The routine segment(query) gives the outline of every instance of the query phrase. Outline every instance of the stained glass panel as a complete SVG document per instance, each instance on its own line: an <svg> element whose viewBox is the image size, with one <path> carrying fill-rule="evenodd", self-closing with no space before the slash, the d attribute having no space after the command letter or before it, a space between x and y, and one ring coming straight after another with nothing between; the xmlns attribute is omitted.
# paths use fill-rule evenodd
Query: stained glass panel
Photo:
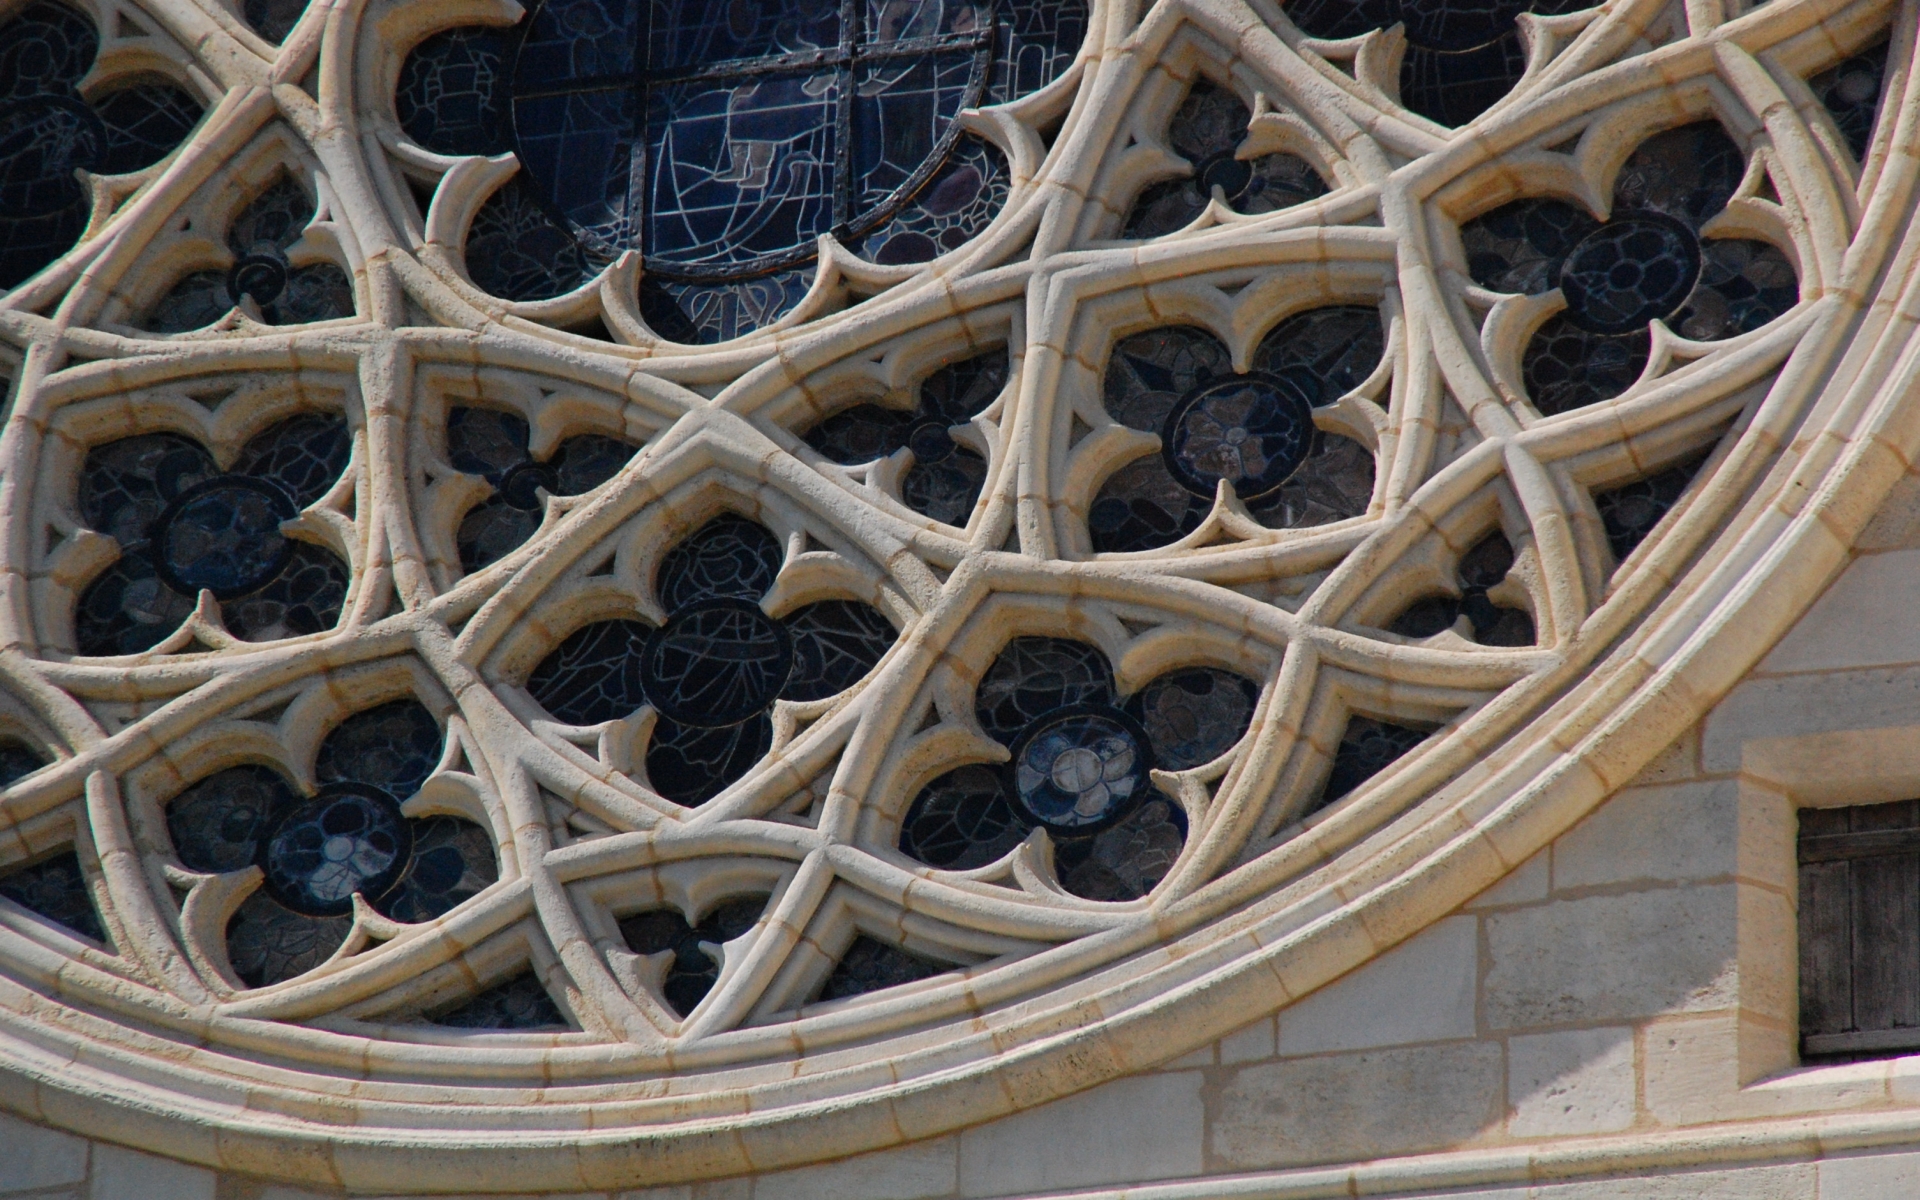
<svg viewBox="0 0 1920 1200"><path fill-rule="evenodd" d="M872 938L863 935L856 938L822 987L818 1000L825 1001L865 994L933 977L954 968L912 954Z"/></svg>
<svg viewBox="0 0 1920 1200"><path fill-rule="evenodd" d="M102 943L107 941L76 853L67 851L0 875L0 896L72 931Z"/></svg>
<svg viewBox="0 0 1920 1200"><path fill-rule="evenodd" d="M1707 456L1702 454L1645 478L1594 494L1594 500L1602 519L1615 560L1625 559L1679 501Z"/></svg>
<svg viewBox="0 0 1920 1200"><path fill-rule="evenodd" d="M1236 153L1247 134L1251 113L1234 93L1203 78L1196 81L1170 121L1169 138L1172 148L1192 165L1192 175L1152 185L1139 195L1123 226L1123 238L1150 238L1174 232L1192 223L1205 209L1216 187L1230 208L1247 215L1275 211L1323 195L1328 188L1309 163L1295 155L1280 153L1242 159Z"/></svg>
<svg viewBox="0 0 1920 1200"><path fill-rule="evenodd" d="M691 1013L718 980L720 962L717 953L708 951L744 935L756 923L767 902L765 894L727 900L716 907L696 925L690 925L679 912L663 909L644 912L623 919L618 923L623 938L634 954L649 955L671 952L674 956L665 977L662 990L667 1004L681 1017Z"/></svg>
<svg viewBox="0 0 1920 1200"><path fill-rule="evenodd" d="M1504 534L1496 532L1480 540L1461 556L1456 572L1459 591L1457 595L1425 597L1408 608L1388 626L1392 632L1414 638L1426 638L1455 627L1461 616L1469 620L1471 640L1488 646L1523 646L1535 644L1535 629L1530 615L1518 609L1497 605L1487 593L1505 581L1515 562L1514 550Z"/></svg>
<svg viewBox="0 0 1920 1200"><path fill-rule="evenodd" d="M1399 759L1428 736L1428 732L1370 717L1355 715L1350 718L1334 755L1331 772L1316 807L1324 807L1343 797Z"/></svg>
<svg viewBox="0 0 1920 1200"><path fill-rule="evenodd" d="M465 1003L430 1017L432 1024L457 1028L480 1030L528 1030L547 1029L564 1030L568 1023L540 981L529 971L482 991Z"/></svg>
<svg viewBox="0 0 1920 1200"><path fill-rule="evenodd" d="M1830 114L1856 159L1865 158L1879 105L1888 57L1889 43L1883 42L1808 80L1808 84Z"/></svg>

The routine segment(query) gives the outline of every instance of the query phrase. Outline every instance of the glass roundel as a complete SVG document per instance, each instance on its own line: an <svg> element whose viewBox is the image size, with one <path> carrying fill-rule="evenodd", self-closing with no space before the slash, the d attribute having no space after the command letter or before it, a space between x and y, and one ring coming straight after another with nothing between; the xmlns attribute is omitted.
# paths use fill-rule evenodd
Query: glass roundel
<svg viewBox="0 0 1920 1200"><path fill-rule="evenodd" d="M350 910L355 892L380 897L392 887L408 864L412 847L410 827L393 800L375 789L346 786L285 812L267 835L263 864L267 885L285 906L307 916L341 915Z"/></svg>
<svg viewBox="0 0 1920 1200"><path fill-rule="evenodd" d="M1315 427L1307 387L1288 375L1233 375L1211 381L1186 396L1170 413L1162 440L1168 466L1175 479L1199 496L1211 497L1219 480L1228 480L1243 499L1256 500L1278 489L1295 473L1310 452Z"/></svg>
<svg viewBox="0 0 1920 1200"><path fill-rule="evenodd" d="M845 4L823 0L714 4L698 0L545 0L524 26L508 75L514 148L537 198L596 256L642 249L651 274L686 280L738 280L809 260L822 233L853 241L880 226L939 171L961 134L956 119L963 109L1032 91L1064 68L1085 29L1086 6L1023 0L874 0Z"/></svg>

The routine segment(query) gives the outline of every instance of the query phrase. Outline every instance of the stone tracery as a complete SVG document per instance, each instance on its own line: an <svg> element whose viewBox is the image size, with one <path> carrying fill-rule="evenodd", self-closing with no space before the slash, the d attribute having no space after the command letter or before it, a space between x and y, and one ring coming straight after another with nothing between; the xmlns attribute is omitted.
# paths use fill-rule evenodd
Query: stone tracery
<svg viewBox="0 0 1920 1200"><path fill-rule="evenodd" d="M247 14L279 57L223 32L208 118L185 151L127 180L90 176L88 235L10 294L9 642L25 648L0 720L40 760L1 799L7 962L76 964L91 987L133 989L143 1032L181 1004L210 1013L219 1054L328 1055L328 1037L371 1039L373 1083L460 1072L460 1029L519 1039L499 1070L541 1077L558 1060L583 1097L679 1060L747 1070L809 1044L925 1046L905 1030L1006 1013L1282 889L1401 817L1549 703L1600 651L1595 622L1629 630L1659 596L1620 565L1656 551L1684 564L1727 518L1733 466L1840 262L1856 163L1807 143L1867 152L1880 5L1828 5L1815 52L1807 3L1725 15L1746 48L1813 82L1788 125L1756 79L1696 58L1656 114L1622 82L1569 99L1550 74L1680 53L1688 9L1645 1L1632 38L1606 12L1536 5L1479 42L1408 19L1404 40L1428 57L1498 48L1502 74L1480 137L1539 165L1536 191L1436 133L1416 86L1379 87L1386 20L1346 30L1247 7L1248 53L1196 9L1095 7L1084 47L1025 65L981 14L1031 23L1039 5L965 8L969 84L941 102L939 144L851 207L846 179L807 195L843 207L722 279L627 228L659 211L639 188L608 221L586 221L552 194L557 169L517 158L535 95L498 96L519 51L486 5ZM413 726L406 752L340 751L372 719ZM141 18L184 47L206 13L169 2ZM875 11L904 23L965 13L929 2Z"/></svg>

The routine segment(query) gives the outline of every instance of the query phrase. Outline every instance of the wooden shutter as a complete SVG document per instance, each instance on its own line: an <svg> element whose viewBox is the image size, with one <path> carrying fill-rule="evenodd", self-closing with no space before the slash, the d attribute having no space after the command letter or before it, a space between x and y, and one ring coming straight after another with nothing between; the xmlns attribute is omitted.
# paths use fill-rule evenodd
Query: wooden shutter
<svg viewBox="0 0 1920 1200"><path fill-rule="evenodd" d="M1800 1012L1803 1058L1812 1061L1876 1057L1920 1048L1920 800L1885 804L1801 811L1798 837Z"/></svg>

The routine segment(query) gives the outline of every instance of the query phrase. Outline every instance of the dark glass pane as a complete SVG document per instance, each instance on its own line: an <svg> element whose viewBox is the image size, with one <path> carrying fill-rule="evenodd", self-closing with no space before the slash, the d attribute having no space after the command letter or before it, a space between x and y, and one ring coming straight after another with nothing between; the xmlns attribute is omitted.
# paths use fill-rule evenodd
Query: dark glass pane
<svg viewBox="0 0 1920 1200"><path fill-rule="evenodd" d="M1514 28L1516 16L1535 7L1527 0L1398 0L1398 18L1405 23L1409 43L1446 51L1459 51L1482 45L1501 36Z"/></svg>
<svg viewBox="0 0 1920 1200"><path fill-rule="evenodd" d="M449 411L447 422L447 446L450 464L460 471L483 476L496 487L512 468L528 460L529 427L525 419L517 414L499 410L456 406Z"/></svg>
<svg viewBox="0 0 1920 1200"><path fill-rule="evenodd" d="M1216 186L1234 211L1251 214L1274 211L1326 193L1326 185L1307 162L1291 154L1272 154L1245 161L1235 156L1246 135L1251 115L1243 102L1229 90L1203 78L1196 81L1170 121L1169 138L1175 151L1190 162L1192 175L1156 184L1142 192L1124 223L1123 238L1148 238L1170 233L1188 225L1204 211Z"/></svg>
<svg viewBox="0 0 1920 1200"><path fill-rule="evenodd" d="M675 281L654 276L643 277L640 288L640 310L650 329L662 338L684 344L710 345L741 337L778 321L801 302L812 284L814 271L810 267L777 272L743 280L713 284Z"/></svg>
<svg viewBox="0 0 1920 1200"><path fill-rule="evenodd" d="M1615 217L1578 242L1560 265L1555 276L1566 301L1565 319L1588 332L1609 336L1629 333L1674 312L1692 292L1701 270L1701 248L1690 230L1679 221L1656 212Z"/></svg>
<svg viewBox="0 0 1920 1200"><path fill-rule="evenodd" d="M304 0L244 0L243 11L248 24L264 39L275 44L282 42L298 22L308 6Z"/></svg>
<svg viewBox="0 0 1920 1200"><path fill-rule="evenodd" d="M227 289L227 273L212 271L198 271L190 273L177 282L141 322L142 327L157 333L180 333L202 328L219 319L234 307L235 301Z"/></svg>
<svg viewBox="0 0 1920 1200"><path fill-rule="evenodd" d="M62 4L41 2L28 4L0 28L0 100L16 100L47 93L70 94L91 67L98 51L98 37L91 22L81 13Z"/></svg>
<svg viewBox="0 0 1920 1200"><path fill-rule="evenodd" d="M628 716L646 703L641 684L641 662L650 628L636 621L614 620L589 624L571 634L532 671L527 684L529 692L554 718L574 725L589 725Z"/></svg>
<svg viewBox="0 0 1920 1200"><path fill-rule="evenodd" d="M316 502L332 487L346 467L351 451L351 437L345 418L335 415L306 414L283 421L248 441L233 465L233 472L271 483L285 492L297 508L304 508Z"/></svg>
<svg viewBox="0 0 1920 1200"><path fill-rule="evenodd" d="M1026 636L1012 639L983 676L976 690L976 716L987 736L1010 746L1022 730L1035 719L1061 707L1086 703L1110 705L1116 700L1112 675L1103 653L1087 643L1058 638Z"/></svg>
<svg viewBox="0 0 1920 1200"><path fill-rule="evenodd" d="M1553 272L1566 253L1599 226L1597 221L1568 203L1547 199L1529 199L1510 203L1462 225L1461 235L1471 277L1482 286L1501 293L1538 294L1557 286Z"/></svg>
<svg viewBox="0 0 1920 1200"><path fill-rule="evenodd" d="M416 700L400 700L368 709L350 716L326 736L318 752L314 774L321 783L354 782L379 788L401 802L417 793L442 756L442 730L431 713Z"/></svg>
<svg viewBox="0 0 1920 1200"><path fill-rule="evenodd" d="M995 7L997 22L995 54L988 90L991 103L1003 103L1032 92L1055 80L1070 66L1087 33L1089 6L1082 0L999 0Z"/></svg>
<svg viewBox="0 0 1920 1200"><path fill-rule="evenodd" d="M377 899L395 885L410 863L412 830L393 798L380 790L357 785L337 785L274 816L263 833L264 847L259 861L265 875L265 886L280 904L302 915L324 917L349 914L355 893Z"/></svg>
<svg viewBox="0 0 1920 1200"><path fill-rule="evenodd" d="M1316 808L1325 806L1341 798L1384 769L1426 739L1428 732L1371 718L1356 715L1351 717L1334 756L1331 773Z"/></svg>
<svg viewBox="0 0 1920 1200"><path fill-rule="evenodd" d="M742 936L754 927L769 897L758 895L724 901L695 926L690 926L679 912L664 909L635 914L620 921L618 928L631 951L646 956L670 951L674 956L663 983L664 1000L679 1016L687 1016L710 991L718 978L721 965L718 954L710 953L701 943L719 947Z"/></svg>
<svg viewBox="0 0 1920 1200"><path fill-rule="evenodd" d="M657 84L648 88L646 141L649 193L642 248L651 263L747 264L808 245L834 225L834 164L839 150L835 116L844 82L834 72L758 76L724 84L699 81Z"/></svg>
<svg viewBox="0 0 1920 1200"><path fill-rule="evenodd" d="M300 914L279 903L264 888L248 896L230 920L226 931L228 957L236 975L249 987L262 987L299 976L327 961L343 942L353 926L351 916L312 917Z"/></svg>
<svg viewBox="0 0 1920 1200"><path fill-rule="evenodd" d="M1399 5L1392 0L1289 0L1285 7L1286 14L1301 31L1312 37L1333 40L1354 37L1395 23L1399 18Z"/></svg>
<svg viewBox="0 0 1920 1200"><path fill-rule="evenodd" d="M1807 81L1810 87L1833 118L1836 125L1857 159L1865 158L1881 96L1888 55L1889 43L1882 43L1844 61Z"/></svg>
<svg viewBox="0 0 1920 1200"><path fill-rule="evenodd" d="M75 632L77 647L81 655L106 656L139 653L165 639L193 612L195 600L176 593L158 578L148 554L127 554L111 565L83 591L76 605Z"/></svg>
<svg viewBox="0 0 1920 1200"><path fill-rule="evenodd" d="M422 147L449 155L495 154L509 148L506 121L505 32L483 26L455 28L431 36L414 48L403 64L395 94L396 114L403 129Z"/></svg>
<svg viewBox="0 0 1920 1200"><path fill-rule="evenodd" d="M1798 282L1789 258L1775 246L1765 242L1741 239L1712 239L1701 243L1704 262L1699 284L1670 323L1681 336L1697 340L1715 340L1747 333L1762 327L1794 306L1799 300Z"/></svg>
<svg viewBox="0 0 1920 1200"><path fill-rule="evenodd" d="M983 28L992 14L991 5L957 0L864 0L865 20L863 35L868 45L881 45L932 37L944 34L972 34Z"/></svg>
<svg viewBox="0 0 1920 1200"><path fill-rule="evenodd" d="M644 17L642 0L551 0L538 6L524 32L516 67L516 87L528 90L552 88L583 81L627 77L636 69L634 54Z"/></svg>
<svg viewBox="0 0 1920 1200"><path fill-rule="evenodd" d="M404 876L394 888L376 901L374 906L386 916L407 923L417 923L437 918L498 880L498 870L493 839L485 829L471 822L450 817L441 816L412 821L412 857Z"/></svg>
<svg viewBox="0 0 1920 1200"><path fill-rule="evenodd" d="M227 629L244 641L259 642L323 632L337 625L351 580L346 564L331 552L313 544L289 539L293 551L279 575L255 593L222 603L221 611Z"/></svg>
<svg viewBox="0 0 1920 1200"><path fill-rule="evenodd" d="M225 769L190 786L169 803L167 813L168 832L181 862L191 870L215 874L241 870L256 863L262 834L275 816L299 802L296 792L277 772L265 766L247 765Z"/></svg>
<svg viewBox="0 0 1920 1200"><path fill-rule="evenodd" d="M670 613L702 601L716 599L759 600L771 587L785 557L779 543L766 528L737 515L725 514L700 527L666 554L659 569L656 584L660 602Z"/></svg>
<svg viewBox="0 0 1920 1200"><path fill-rule="evenodd" d="M857 937L823 986L818 999L825 1001L860 995L902 985L944 973L953 968L912 954L863 935Z"/></svg>
<svg viewBox="0 0 1920 1200"><path fill-rule="evenodd" d="M900 847L908 856L931 866L955 870L969 870L992 863L1011 851L1025 839L1034 824L1007 794L1004 770L976 764L950 771L926 785L915 800L903 823Z"/></svg>
<svg viewBox="0 0 1920 1200"><path fill-rule="evenodd" d="M71 206L86 195L73 173L76 168L97 167L106 150L106 131L96 114L77 98L65 95L41 95L15 101L0 109L0 217L23 218L42 217Z"/></svg>
<svg viewBox="0 0 1920 1200"><path fill-rule="evenodd" d="M732 726L768 708L786 684L793 665L793 645L785 629L748 600L720 598L678 608L650 641L642 661L642 684L648 699L664 716L682 724L707 728Z"/></svg>
<svg viewBox="0 0 1920 1200"><path fill-rule="evenodd" d="M807 444L833 462L845 464L866 463L889 455L906 446L910 431L915 427L919 413L885 408L872 404L861 404L831 415L808 432L805 438Z"/></svg>
<svg viewBox="0 0 1920 1200"><path fill-rule="evenodd" d="M150 536L150 527L172 501L183 492L214 477L218 472L211 456L197 444L176 434L148 434L113 441L89 450L81 471L79 498L81 514L89 528L115 538L125 550L144 544Z"/></svg>
<svg viewBox="0 0 1920 1200"><path fill-rule="evenodd" d="M515 302L548 299L574 290L596 274L602 263L585 252L579 243L549 216L523 182L516 178L494 192L480 208L467 235L465 255L468 271L475 285L492 295Z"/></svg>
<svg viewBox="0 0 1920 1200"><path fill-rule="evenodd" d="M1402 62L1400 80L1400 100L1405 107L1444 126L1457 127L1473 120L1509 92L1525 71L1526 55L1516 30L1510 30L1487 44L1456 50L1433 48L1410 42Z"/></svg>
<svg viewBox="0 0 1920 1200"><path fill-rule="evenodd" d="M1088 510L1088 523L1091 545L1096 552L1132 552L1166 545L1196 530L1212 507L1211 497L1198 497L1173 477L1160 454L1151 454L1135 460L1107 479Z"/></svg>
<svg viewBox="0 0 1920 1200"><path fill-rule="evenodd" d="M1199 329L1184 325L1151 330L1122 339L1113 349L1104 375L1103 394L1106 410L1123 425L1145 432L1160 433L1168 416L1183 395L1231 371L1231 358L1217 338Z"/></svg>
<svg viewBox="0 0 1920 1200"><path fill-rule="evenodd" d="M84 198L76 198L69 204L47 215L15 218L0 217L0 287L11 288L31 277L74 245L87 224L89 208Z"/></svg>
<svg viewBox="0 0 1920 1200"><path fill-rule="evenodd" d="M858 227L882 215L892 202L906 198L895 194L913 180L948 133L960 109L978 98L968 95L975 83L975 53L958 51L909 59L889 59L860 65L854 69L854 97L852 109L853 207L848 219Z"/></svg>
<svg viewBox="0 0 1920 1200"><path fill-rule="evenodd" d="M1375 481L1375 457L1373 452L1355 440L1319 431L1315 436L1312 449L1298 471L1272 495L1248 503L1251 514L1269 528L1306 528L1364 515L1371 500Z"/></svg>
<svg viewBox="0 0 1920 1200"><path fill-rule="evenodd" d="M0 896L72 931L102 943L108 940L95 910L76 852L68 851L0 876Z"/></svg>
<svg viewBox="0 0 1920 1200"><path fill-rule="evenodd" d="M552 490L561 495L577 495L591 491L614 477L641 448L633 443L601 435L588 434L568 438L559 445L551 459L557 486Z"/></svg>
<svg viewBox="0 0 1920 1200"><path fill-rule="evenodd" d="M529 972L483 991L466 1003L429 1018L436 1025L479 1030L513 1030L566 1029L568 1024L549 994L533 974Z"/></svg>
<svg viewBox="0 0 1920 1200"><path fill-rule="evenodd" d="M1745 172L1744 154L1716 121L1705 121L1661 132L1643 141L1623 166L1614 187L1615 220L1626 210L1650 210L1665 214L1696 230L1725 207Z"/></svg>
<svg viewBox="0 0 1920 1200"><path fill-rule="evenodd" d="M8 787L46 764L47 760L39 751L21 742L14 740L0 740L0 788Z"/></svg>
<svg viewBox="0 0 1920 1200"><path fill-rule="evenodd" d="M957 447L939 461L919 462L910 468L902 483L902 498L909 507L937 521L954 526L965 526L978 501L988 470L986 462L970 450Z"/></svg>
<svg viewBox="0 0 1920 1200"><path fill-rule="evenodd" d="M456 544L463 570L472 573L506 556L532 536L541 523L542 513L515 507L497 495L482 502L467 512L456 532Z"/></svg>
<svg viewBox="0 0 1920 1200"><path fill-rule="evenodd" d="M1063 840L1055 851L1056 870L1066 891L1086 899L1110 902L1130 901L1147 895L1169 871L1183 848L1188 826L1184 811L1162 796L1152 796L1121 821L1090 838Z"/></svg>
<svg viewBox="0 0 1920 1200"><path fill-rule="evenodd" d="M290 179L282 176L237 214L226 238L230 248L238 255L283 251L299 239L312 219L315 209L312 200Z"/></svg>
<svg viewBox="0 0 1920 1200"><path fill-rule="evenodd" d="M961 135L941 167L911 197L892 218L856 244L858 254L884 266L925 262L962 246L987 227L1002 208L1010 191L1011 171L1004 155L995 147L974 135Z"/></svg>
<svg viewBox="0 0 1920 1200"><path fill-rule="evenodd" d="M283 289L274 303L261 305L264 323L277 326L307 323L350 317L355 314L354 296L351 278L339 267L331 262L290 269Z"/></svg>
<svg viewBox="0 0 1920 1200"><path fill-rule="evenodd" d="M1599 335L1580 328L1561 314L1547 320L1532 336L1522 356L1523 380L1534 407L1547 416L1568 411L1620 395L1637 380L1645 367L1650 353L1650 336L1644 329L1616 336Z"/></svg>
<svg viewBox="0 0 1920 1200"><path fill-rule="evenodd" d="M1213 761L1233 746L1246 731L1259 696L1259 685L1246 677L1214 668L1191 668L1156 677L1127 701L1126 708L1144 729L1153 750L1156 765L1165 770L1179 771Z"/></svg>
<svg viewBox="0 0 1920 1200"><path fill-rule="evenodd" d="M692 806L703 803L743 776L771 747L772 723L763 712L733 726L706 728L680 724L662 715L656 723L646 761L648 780L657 792L676 803Z"/></svg>
<svg viewBox="0 0 1920 1200"><path fill-rule="evenodd" d="M106 132L106 148L98 169L105 174L129 173L145 168L165 157L191 132L204 111L193 95L168 82L140 83L107 94L94 103Z"/></svg>
<svg viewBox="0 0 1920 1200"><path fill-rule="evenodd" d="M1414 603L1387 627L1392 632L1413 638L1429 637L1454 627L1459 617L1465 615L1472 625L1468 635L1477 643L1493 646L1526 646L1535 643L1535 629L1530 615L1523 611L1496 605L1486 594L1502 583L1513 567L1514 551L1503 533L1496 532L1480 540L1463 555L1457 567L1458 596L1432 596Z"/></svg>
<svg viewBox="0 0 1920 1200"><path fill-rule="evenodd" d="M1707 456L1702 454L1646 478L1594 494L1594 500L1602 519L1615 559L1625 559L1640 544L1680 499Z"/></svg>
<svg viewBox="0 0 1920 1200"><path fill-rule="evenodd" d="M897 638L893 624L875 607L856 601L830 600L804 606L783 619L792 642L793 667L780 696L785 699L803 701L823 699L846 690L870 672Z"/></svg>

